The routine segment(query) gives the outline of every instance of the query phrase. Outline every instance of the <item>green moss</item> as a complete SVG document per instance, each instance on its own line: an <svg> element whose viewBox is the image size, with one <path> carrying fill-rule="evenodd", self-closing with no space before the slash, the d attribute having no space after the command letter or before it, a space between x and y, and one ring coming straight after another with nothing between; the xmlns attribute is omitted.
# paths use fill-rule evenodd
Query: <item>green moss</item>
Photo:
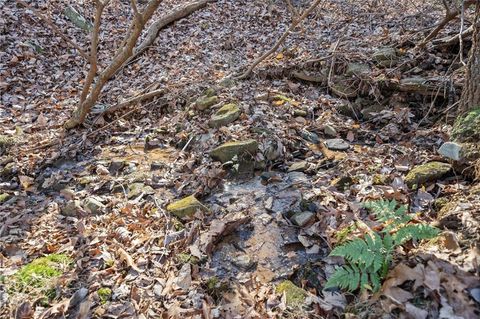
<svg viewBox="0 0 480 319"><path fill-rule="evenodd" d="M209 210L192 195L174 202L167 206L167 211L177 217L181 219L192 217L197 210L205 211Z"/></svg>
<svg viewBox="0 0 480 319"><path fill-rule="evenodd" d="M452 139L458 142L477 142L480 138L480 107L472 110L466 114L462 116L458 117L454 124L453 129L451 135Z"/></svg>
<svg viewBox="0 0 480 319"><path fill-rule="evenodd" d="M61 254L52 254L34 260L30 263L24 266L15 274L13 279L18 286L20 290L24 290L30 287L44 288L48 289L52 284L52 280L60 276L72 261L68 256Z"/></svg>
<svg viewBox="0 0 480 319"><path fill-rule="evenodd" d="M350 234L357 228L355 224L351 224L353 225L350 225L341 229L340 231L336 232L335 237L338 243L336 244L338 245L344 243L347 239L349 234Z"/></svg>
<svg viewBox="0 0 480 319"><path fill-rule="evenodd" d="M290 280L285 280L276 287L276 292L277 294L281 294L285 293L286 297L286 303L288 306L295 307L301 306L304 302L306 297L307 297L307 292L304 290L294 285L293 282L289 281Z"/></svg>
<svg viewBox="0 0 480 319"><path fill-rule="evenodd" d="M198 110L205 110L214 105L218 103L218 97L216 96L200 96L195 103Z"/></svg>
<svg viewBox="0 0 480 319"><path fill-rule="evenodd" d="M188 263L193 264L197 264L199 260L198 259L198 258L187 253L179 253L176 257L179 263L184 264Z"/></svg>
<svg viewBox="0 0 480 319"><path fill-rule="evenodd" d="M228 282L222 281L217 277L215 276L208 279L205 284L206 292L215 299L219 299L222 298L223 294L229 290Z"/></svg>
<svg viewBox="0 0 480 319"><path fill-rule="evenodd" d="M251 139L235 142L228 142L221 145L210 152L210 156L215 160L217 160L223 163L227 162L231 160L236 156L248 155L255 156L258 149L258 141Z"/></svg>
<svg viewBox="0 0 480 319"><path fill-rule="evenodd" d="M110 288L106 287L103 287L97 290L97 294L100 300L100 304L104 304L110 300L112 294L112 290Z"/></svg>
<svg viewBox="0 0 480 319"><path fill-rule="evenodd" d="M375 174L372 179L372 184L375 185L386 185L389 181L389 177L388 175L380 174Z"/></svg>
<svg viewBox="0 0 480 319"><path fill-rule="evenodd" d="M430 162L425 164L418 166L414 168L409 172L405 178L405 181L408 186L411 187L429 182L435 181L450 172L451 168L451 165L447 163L437 162Z"/></svg>
<svg viewBox="0 0 480 319"><path fill-rule="evenodd" d="M0 203L6 202L10 197L10 195L6 193L2 193L1 195L0 193Z"/></svg>
<svg viewBox="0 0 480 319"><path fill-rule="evenodd" d="M212 127L217 128L228 124L234 121L239 117L241 112L237 105L233 103L230 103L225 105L221 108L214 114L209 122L209 126Z"/></svg>
<svg viewBox="0 0 480 319"><path fill-rule="evenodd" d="M280 94L278 94L273 97L273 100L281 100L286 102L290 102L294 101L292 99Z"/></svg>

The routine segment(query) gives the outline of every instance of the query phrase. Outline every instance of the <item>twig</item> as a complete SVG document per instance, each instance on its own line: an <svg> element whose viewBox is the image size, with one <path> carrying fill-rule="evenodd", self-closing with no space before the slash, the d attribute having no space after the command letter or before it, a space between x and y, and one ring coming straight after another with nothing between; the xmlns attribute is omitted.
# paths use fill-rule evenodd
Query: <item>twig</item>
<svg viewBox="0 0 480 319"><path fill-rule="evenodd" d="M461 9L461 18L459 36L459 57L461 64L465 66L466 64L463 59L463 39L461 35L462 35L464 26L464 16L465 2L466 1L462 0Z"/></svg>
<svg viewBox="0 0 480 319"><path fill-rule="evenodd" d="M271 49L270 49L261 56L255 60L249 68L242 74L233 79L239 80L247 78L258 64L267 58L276 51L279 47L286 39L293 29L311 13L317 6L322 0L315 0L313 4L307 9L304 12L298 19L294 20L288 29L284 33Z"/></svg>
<svg viewBox="0 0 480 319"><path fill-rule="evenodd" d="M115 112L123 108L138 102L166 93L168 91L165 89L158 89L144 94L133 97L127 100L107 108L98 116L101 116Z"/></svg>
<svg viewBox="0 0 480 319"><path fill-rule="evenodd" d="M90 59L87 53L77 44L62 32L49 18L40 13L40 11L32 7L32 6L25 2L21 0L16 0L18 4L25 7L33 12L37 17L43 21L58 35L65 41L71 45L78 51L80 55L86 59L88 62Z"/></svg>

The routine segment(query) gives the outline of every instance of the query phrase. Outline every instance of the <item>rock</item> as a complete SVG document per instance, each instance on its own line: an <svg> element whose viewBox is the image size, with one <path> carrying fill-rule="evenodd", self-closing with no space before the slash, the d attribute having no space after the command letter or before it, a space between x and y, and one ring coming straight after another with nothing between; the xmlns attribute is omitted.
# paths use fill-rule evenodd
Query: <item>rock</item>
<svg viewBox="0 0 480 319"><path fill-rule="evenodd" d="M478 142L480 139L480 108L472 110L466 114L460 117L455 121L451 134L452 139L457 142Z"/></svg>
<svg viewBox="0 0 480 319"><path fill-rule="evenodd" d="M209 126L214 128L218 128L219 127L224 126L234 121L239 117L241 112L237 105L233 103L230 103L225 105L221 108L214 114L209 122Z"/></svg>
<svg viewBox="0 0 480 319"><path fill-rule="evenodd" d="M335 128L331 125L327 124L324 127L324 133L328 136L334 137L337 136L337 132Z"/></svg>
<svg viewBox="0 0 480 319"><path fill-rule="evenodd" d="M221 145L216 148L210 152L210 156L214 159L224 163L231 160L236 156L249 155L254 157L257 152L258 148L258 141L251 139L247 140L234 142L228 142Z"/></svg>
<svg viewBox="0 0 480 319"><path fill-rule="evenodd" d="M77 10L70 6L68 6L63 10L64 15L68 17L71 22L76 26L87 32L90 32L93 27L93 25L82 16Z"/></svg>
<svg viewBox="0 0 480 319"><path fill-rule="evenodd" d="M197 210L204 211L208 211L208 208L200 202L192 195L184 198L180 200L174 202L170 204L166 208L168 212L181 219L187 219L193 217L193 216Z"/></svg>
<svg viewBox="0 0 480 319"><path fill-rule="evenodd" d="M251 257L245 254L246 255L242 255L234 257L232 261L233 265L241 269L246 271L249 270L255 266L256 264L252 259Z"/></svg>
<svg viewBox="0 0 480 319"><path fill-rule="evenodd" d="M168 166L165 162L159 161L153 161L150 166L150 169L153 170L159 170L165 168L169 167Z"/></svg>
<svg viewBox="0 0 480 319"><path fill-rule="evenodd" d="M6 193L2 193L1 195L0 193L0 203L4 203L5 202L9 199L10 199L10 195Z"/></svg>
<svg viewBox="0 0 480 319"><path fill-rule="evenodd" d="M350 147L349 143L342 139L338 138L334 139L329 139L324 142L326 147L331 150L335 150L340 151L348 150Z"/></svg>
<svg viewBox="0 0 480 319"><path fill-rule="evenodd" d="M367 74L371 72L371 71L370 67L366 64L360 63L350 63L347 65L347 69L345 73L346 76L352 76L354 75L359 76Z"/></svg>
<svg viewBox="0 0 480 319"><path fill-rule="evenodd" d="M15 144L16 144L16 139L10 136L0 134L0 155L4 155L3 154L7 149Z"/></svg>
<svg viewBox="0 0 480 319"><path fill-rule="evenodd" d="M308 130L304 130L300 131L300 136L307 141L311 143L317 144L320 143L320 139L318 135L312 132L306 131Z"/></svg>
<svg viewBox="0 0 480 319"><path fill-rule="evenodd" d="M314 219L315 215L314 213L307 211L303 212L300 212L296 213L291 217L291 221L296 225L302 227L306 226L308 224Z"/></svg>
<svg viewBox="0 0 480 319"><path fill-rule="evenodd" d="M385 67L390 67L394 65L398 60L398 57L395 49L391 47L387 47L383 48L380 48L376 51L374 53L372 57L375 62L380 66Z"/></svg>
<svg viewBox="0 0 480 319"><path fill-rule="evenodd" d="M416 184L418 185L428 182L434 181L449 173L452 167L450 164L441 162L430 162L416 167L411 170L410 171L405 178L405 182L407 186L411 187Z"/></svg>
<svg viewBox="0 0 480 319"><path fill-rule="evenodd" d="M17 172L17 167L15 163L11 162L9 163L8 163L1 169L0 170L0 176L3 177L7 177Z"/></svg>
<svg viewBox="0 0 480 319"><path fill-rule="evenodd" d="M293 115L296 117L307 117L308 113L307 111L299 109L295 109L293 112Z"/></svg>
<svg viewBox="0 0 480 319"><path fill-rule="evenodd" d="M196 100L195 105L197 109L202 111L207 109L212 106L218 103L218 97L216 96L201 96Z"/></svg>
<svg viewBox="0 0 480 319"><path fill-rule="evenodd" d="M438 149L438 153L443 156L450 159L458 161L461 157L460 158L460 154L462 147L460 144L453 142L446 142Z"/></svg>
<svg viewBox="0 0 480 319"><path fill-rule="evenodd" d="M306 291L296 286L290 280L285 280L276 287L276 293L281 295L285 294L286 298L286 302L287 306L296 307L301 306L304 302L308 294Z"/></svg>
<svg viewBox="0 0 480 319"><path fill-rule="evenodd" d="M83 206L84 206L86 210L90 211L90 213L95 214L99 214L103 212L105 210L106 206L97 199L93 197L90 197L84 200Z"/></svg>
<svg viewBox="0 0 480 319"><path fill-rule="evenodd" d="M111 174L115 174L124 168L125 164L125 160L112 160L109 166L109 171Z"/></svg>
<svg viewBox="0 0 480 319"><path fill-rule="evenodd" d="M83 211L83 209L79 200L70 200L61 210L61 214L65 216L72 217L76 217L79 212Z"/></svg>
<svg viewBox="0 0 480 319"><path fill-rule="evenodd" d="M147 185L147 186L143 183L133 183L128 186L128 198L130 199L138 196L143 193L144 194L153 194L154 192L153 188L152 187Z"/></svg>
<svg viewBox="0 0 480 319"><path fill-rule="evenodd" d="M337 178L332 181L332 185L336 187L339 190L343 191L355 183L355 179L349 176L342 176Z"/></svg>
<svg viewBox="0 0 480 319"><path fill-rule="evenodd" d="M294 163L289 167L288 172L298 171L302 172L308 169L309 165L306 161L300 161L302 162L298 162Z"/></svg>
<svg viewBox="0 0 480 319"><path fill-rule="evenodd" d="M367 107L363 108L360 112L365 120L370 120L374 118L376 114L380 113L381 112L386 109L386 107L380 104L374 104Z"/></svg>

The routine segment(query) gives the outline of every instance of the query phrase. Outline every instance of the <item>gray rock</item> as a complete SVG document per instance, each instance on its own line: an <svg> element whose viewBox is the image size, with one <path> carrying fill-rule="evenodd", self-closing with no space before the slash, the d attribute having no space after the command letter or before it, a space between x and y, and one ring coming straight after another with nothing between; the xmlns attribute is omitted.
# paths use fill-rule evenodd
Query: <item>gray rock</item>
<svg viewBox="0 0 480 319"><path fill-rule="evenodd" d="M233 103L230 103L225 105L221 108L214 114L209 122L209 126L215 128L216 128L227 125L228 124L235 121L239 117L241 112L237 105Z"/></svg>
<svg viewBox="0 0 480 319"><path fill-rule="evenodd" d="M350 147L349 143L342 139L338 138L334 139L329 139L324 142L326 147L331 150L336 150L341 151L348 150Z"/></svg>
<svg viewBox="0 0 480 319"><path fill-rule="evenodd" d="M83 211L81 204L82 203L78 200L70 200L61 211L61 214L65 216L72 217L76 217L79 212Z"/></svg>
<svg viewBox="0 0 480 319"><path fill-rule="evenodd" d="M345 73L348 76L352 76L354 75L359 76L370 73L371 69L370 68L367 64L359 63L350 63L347 65L347 69Z"/></svg>
<svg viewBox="0 0 480 319"><path fill-rule="evenodd" d="M297 171L302 172L309 168L309 164L305 161L300 161L302 162L298 162L294 163L289 167L288 172L292 172Z"/></svg>
<svg viewBox="0 0 480 319"><path fill-rule="evenodd" d="M312 132L310 132L306 130L302 130L300 133L301 137L307 141L312 143L317 144L320 142L320 139L318 135Z"/></svg>
<svg viewBox="0 0 480 319"><path fill-rule="evenodd" d="M324 132L327 136L331 136L333 137L337 136L337 132L335 128L331 125L327 124L324 127Z"/></svg>
<svg viewBox="0 0 480 319"><path fill-rule="evenodd" d="M75 25L83 30L87 32L90 32L93 27L92 23L88 21L74 8L70 6L67 6L64 10L64 15L67 16L70 21Z"/></svg>
<svg viewBox="0 0 480 319"><path fill-rule="evenodd" d="M106 206L97 199L93 197L88 197L90 198L85 199L84 203L84 207L93 214L99 214L103 212L105 210Z"/></svg>
<svg viewBox="0 0 480 319"><path fill-rule="evenodd" d="M246 255L243 255L237 256L233 258L232 263L237 267L243 270L248 270L255 266L256 263L253 261L251 257L245 254Z"/></svg>
<svg viewBox="0 0 480 319"><path fill-rule="evenodd" d="M462 145L459 144L454 142L446 142L438 149L438 153L443 156L450 159L455 160L457 161L461 159L461 157L460 153L462 149Z"/></svg>
<svg viewBox="0 0 480 319"><path fill-rule="evenodd" d="M302 227L306 226L307 225L312 221L315 216L315 213L314 213L306 211L304 212L300 212L295 214L291 217L291 221L296 225Z"/></svg>
<svg viewBox="0 0 480 319"><path fill-rule="evenodd" d="M210 152L210 156L214 159L224 163L231 160L236 156L247 155L255 156L257 152L258 148L258 141L251 139L242 141L234 142L228 142L221 145L216 148Z"/></svg>
<svg viewBox="0 0 480 319"><path fill-rule="evenodd" d="M372 57L375 62L380 66L385 67L390 67L394 65L397 62L398 58L397 54L395 49L391 47L386 47L384 48L380 48L376 51L374 53Z"/></svg>

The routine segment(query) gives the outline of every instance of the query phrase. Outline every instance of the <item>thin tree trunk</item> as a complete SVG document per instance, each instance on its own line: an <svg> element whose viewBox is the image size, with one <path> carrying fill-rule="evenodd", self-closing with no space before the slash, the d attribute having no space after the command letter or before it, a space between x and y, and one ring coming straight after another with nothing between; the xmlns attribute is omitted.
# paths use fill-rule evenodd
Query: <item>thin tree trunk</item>
<svg viewBox="0 0 480 319"><path fill-rule="evenodd" d="M462 93L460 107L460 114L476 108L480 107L480 29L479 25L480 15L480 4L477 2L475 13L474 29L472 39L473 43L470 52L467 66L465 82Z"/></svg>

